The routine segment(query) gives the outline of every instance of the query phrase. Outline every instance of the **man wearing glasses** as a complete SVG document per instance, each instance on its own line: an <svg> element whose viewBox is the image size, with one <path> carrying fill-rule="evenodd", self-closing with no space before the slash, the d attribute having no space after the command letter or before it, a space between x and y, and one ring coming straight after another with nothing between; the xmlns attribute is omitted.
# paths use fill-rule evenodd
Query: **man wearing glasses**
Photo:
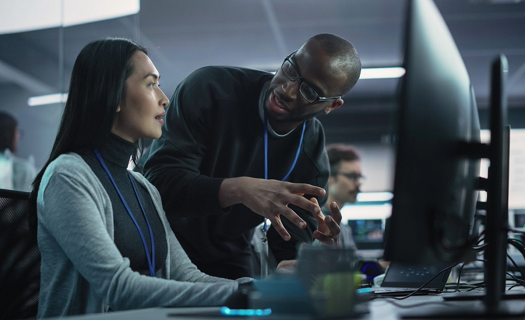
<svg viewBox="0 0 525 320"><path fill-rule="evenodd" d="M364 179L361 168L361 160L357 149L352 146L344 144L333 144L326 147L330 165L330 176L328 182L328 197L326 205L322 207L322 212L326 215L330 215L331 211L330 207L336 204L338 208L342 208L347 203L355 203L362 183ZM357 249L352 234L352 230L349 225L341 225L339 239L342 247Z"/></svg>
<svg viewBox="0 0 525 320"><path fill-rule="evenodd" d="M357 151L353 146L342 144L333 144L326 147L329 159L330 169L329 187L327 205L334 203L334 202L341 208L347 203L355 203L357 196L360 191L360 187L364 179L361 169L360 157ZM325 212L329 214L329 210Z"/></svg>
<svg viewBox="0 0 525 320"><path fill-rule="evenodd" d="M295 259L299 242L311 243L314 238L326 244L337 242L339 212L325 220L320 211L326 200L326 189L329 172L322 125L314 116L322 113L327 114L343 105L342 96L354 86L360 75L361 65L358 54L350 42L332 34L321 34L311 38L298 50L289 55L274 75L267 72L242 68L212 66L199 69L186 78L177 88L169 105L162 137L154 142L141 161L147 178L159 189L170 224L187 254L200 270L211 275L234 279L244 276L253 276L250 243L256 227L265 221L264 232L269 247L277 261Z"/></svg>

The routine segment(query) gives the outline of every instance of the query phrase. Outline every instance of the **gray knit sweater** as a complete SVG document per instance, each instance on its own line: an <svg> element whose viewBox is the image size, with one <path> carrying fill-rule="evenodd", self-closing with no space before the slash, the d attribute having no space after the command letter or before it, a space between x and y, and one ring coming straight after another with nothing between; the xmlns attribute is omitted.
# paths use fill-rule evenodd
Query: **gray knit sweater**
<svg viewBox="0 0 525 320"><path fill-rule="evenodd" d="M223 304L230 295L237 290L238 284L251 280L245 277L234 281L212 277L200 272L190 261L170 228L163 210L159 193L141 174L131 172L138 182L148 190L164 226L168 245L168 252L165 264L157 273L155 278L133 272L129 266L129 260L123 257L113 242L114 232L112 206L108 195L99 180L80 156L73 152L59 157L48 166L43 177L37 199L38 223L38 242L42 259L38 318L102 312L165 306L214 306Z"/></svg>

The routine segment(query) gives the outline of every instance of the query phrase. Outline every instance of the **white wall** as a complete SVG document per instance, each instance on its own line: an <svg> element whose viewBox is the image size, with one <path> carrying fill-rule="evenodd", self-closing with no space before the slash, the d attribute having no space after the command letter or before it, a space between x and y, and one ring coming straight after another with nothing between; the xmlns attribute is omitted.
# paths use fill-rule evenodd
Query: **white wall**
<svg viewBox="0 0 525 320"><path fill-rule="evenodd" d="M354 144L361 157L362 173L366 178L362 186L362 191L366 192L389 191L393 191L393 184L395 157L395 151L393 145L379 144Z"/></svg>

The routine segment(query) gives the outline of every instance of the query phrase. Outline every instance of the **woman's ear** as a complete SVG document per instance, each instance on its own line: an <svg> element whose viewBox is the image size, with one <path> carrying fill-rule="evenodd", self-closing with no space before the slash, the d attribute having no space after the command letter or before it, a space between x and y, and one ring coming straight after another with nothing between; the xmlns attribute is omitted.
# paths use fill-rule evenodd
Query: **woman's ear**
<svg viewBox="0 0 525 320"><path fill-rule="evenodd" d="M116 111L117 113L121 111L121 109L120 104L119 104Z"/></svg>

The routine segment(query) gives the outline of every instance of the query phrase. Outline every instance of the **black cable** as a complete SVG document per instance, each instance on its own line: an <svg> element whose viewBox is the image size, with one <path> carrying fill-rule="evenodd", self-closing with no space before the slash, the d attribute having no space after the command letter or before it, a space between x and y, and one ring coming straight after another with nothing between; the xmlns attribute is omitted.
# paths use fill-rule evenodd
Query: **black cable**
<svg viewBox="0 0 525 320"><path fill-rule="evenodd" d="M445 287L448 289L455 289L457 287L457 283L447 283ZM474 284L466 282L460 282L459 285L459 287L470 287L474 285Z"/></svg>
<svg viewBox="0 0 525 320"><path fill-rule="evenodd" d="M522 240L518 239L519 238L515 238L509 237L511 238L507 238L513 240L517 242L523 247L525 246Z"/></svg>
<svg viewBox="0 0 525 320"><path fill-rule="evenodd" d="M381 301L384 301L393 305L399 308L406 309L414 308L419 307L426 306L434 304L437 304L441 306L449 306L453 307L458 305L454 304L448 303L444 301L430 301L422 303L407 305L403 305L398 303L391 297L384 297L386 298Z"/></svg>
<svg viewBox="0 0 525 320"><path fill-rule="evenodd" d="M472 247L473 251L476 252L481 252L481 251L485 250L488 245L489 244L485 243L483 245Z"/></svg>
<svg viewBox="0 0 525 320"><path fill-rule="evenodd" d="M471 287L477 287L485 285L485 282L483 281L474 283L467 284Z"/></svg>
<svg viewBox="0 0 525 320"><path fill-rule="evenodd" d="M522 255L525 259L525 248L523 242L520 241L520 240L512 238L508 238L507 241L507 242L516 248ZM521 270L520 271L521 273Z"/></svg>
<svg viewBox="0 0 525 320"><path fill-rule="evenodd" d="M458 272L458 279L457 283L456 288L454 291L454 292L458 292L459 291L459 287L461 278L461 274L463 269L467 264L463 263Z"/></svg>
<svg viewBox="0 0 525 320"><path fill-rule="evenodd" d="M525 229L518 229L512 228L508 228L508 232L509 231L513 233L525 234Z"/></svg>
<svg viewBox="0 0 525 320"><path fill-rule="evenodd" d="M506 272L506 273L510 278L511 279L506 278L506 282L508 280L512 280L521 285L525 286L525 281L521 279L517 278L509 272Z"/></svg>
<svg viewBox="0 0 525 320"><path fill-rule="evenodd" d="M464 289L470 289L476 287L476 285L463 282L458 287L456 283L452 283L448 284L445 288L447 289L446 293L455 292L462 292L459 290Z"/></svg>
<svg viewBox="0 0 525 320"><path fill-rule="evenodd" d="M507 243L513 246L522 254L523 258L525 258L525 246L523 242L518 239L512 238L507 238ZM523 271L516 263L508 253L507 255L508 257L520 273L523 279L524 278L525 280L525 275ZM509 231L517 233L525 234L525 230L521 230L510 228L509 227Z"/></svg>
<svg viewBox="0 0 525 320"><path fill-rule="evenodd" d="M507 254L507 258L511 261L515 268L521 273L522 277L523 278L525 279L523 272L519 267L512 257L511 258L510 254Z"/></svg>
<svg viewBox="0 0 525 320"><path fill-rule="evenodd" d="M474 291L475 290L480 288L484 288L486 287L486 283L484 282L482 282L470 289L465 291L466 292Z"/></svg>
<svg viewBox="0 0 525 320"><path fill-rule="evenodd" d="M484 240L485 233L485 229L483 229L478 236L478 243L482 241L483 240Z"/></svg>
<svg viewBox="0 0 525 320"><path fill-rule="evenodd" d="M399 300L403 300L416 294L437 277L446 271L458 265L457 263L445 268L413 292L402 297L387 297L377 296L383 298L387 301L401 308L410 308L418 306L427 305L431 303L425 303L417 305L407 306L399 305L388 299ZM521 241L508 237L507 242L515 247L525 257L525 247ZM511 279L517 283L508 289L509 290L517 286L525 286L525 280L520 279L507 272L507 274ZM476 284L463 284L463 286L470 287L467 292L486 287L486 282L481 282ZM452 292L460 292L459 289L461 282L461 276L463 269L467 264L462 264L458 273L458 280L455 286L455 290ZM488 245L489 244L486 243L472 248L475 252L480 252L485 250ZM520 272L525 279L525 275L523 272L509 254L506 255L514 265ZM482 232L477 243L483 242L485 238L481 238ZM486 263L487 260L477 259L475 261ZM518 232L525 234L525 230Z"/></svg>
<svg viewBox="0 0 525 320"><path fill-rule="evenodd" d="M461 273L462 275L463 269L464 267L470 263L466 263L468 264L463 264L460 269L458 273L458 279L457 283L456 288L453 292L460 292L459 289L460 282L461 278ZM481 262L485 263L486 261L485 260L477 259L475 261ZM470 285L475 287L471 289L479 288L475 284ZM485 283L483 282L482 282L483 284Z"/></svg>
<svg viewBox="0 0 525 320"><path fill-rule="evenodd" d="M478 283L472 284L472 288L469 289L464 292L469 292L480 288L484 288L486 286L486 282L484 281ZM485 263L487 261L483 259L477 259L474 261L481 262Z"/></svg>
<svg viewBox="0 0 525 320"><path fill-rule="evenodd" d="M509 238L507 239L509 243L512 242L515 247L525 256L525 246L523 242L518 239L514 238Z"/></svg>
<svg viewBox="0 0 525 320"><path fill-rule="evenodd" d="M477 244L484 242L485 238L484 237L479 239L478 238Z"/></svg>
<svg viewBox="0 0 525 320"><path fill-rule="evenodd" d="M388 302L400 308L412 308L424 306L431 304L438 304L443 305L443 302L430 302L407 306L401 305L395 302L397 300L403 300L416 294L437 277L444 272L454 267L459 264L454 264L442 270L420 287L413 292L402 297L384 297L386 302ZM515 247L525 257L525 247L521 241L508 237L507 242ZM516 277L509 272L505 273L511 278L509 279L517 282L507 290L510 290L518 286L525 286L525 280ZM476 284L462 284L469 289L466 292L474 291L475 290L486 287L486 283L484 281ZM461 276L463 269L467 264L463 263L458 272L458 280L455 286L455 290L452 292L460 292L459 289L461 282ZM485 243L484 244L471 248L476 252L483 252L489 244ZM506 255L509 259L520 272L525 279L525 274L518 266L509 254ZM482 238L480 233L480 238L477 243L483 242L486 238ZM487 260L477 259L475 261L486 263ZM525 230L518 233L522 233L525 234Z"/></svg>
<svg viewBox="0 0 525 320"><path fill-rule="evenodd" d="M517 284L513 285L506 290L509 291L516 287L520 286L524 286L520 284Z"/></svg>

